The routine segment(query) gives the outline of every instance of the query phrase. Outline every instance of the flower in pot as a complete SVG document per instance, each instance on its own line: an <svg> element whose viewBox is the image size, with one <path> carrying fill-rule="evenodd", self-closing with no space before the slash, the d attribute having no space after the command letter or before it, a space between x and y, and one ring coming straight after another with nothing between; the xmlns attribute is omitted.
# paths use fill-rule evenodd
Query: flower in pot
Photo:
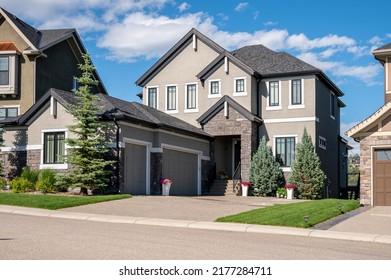
<svg viewBox="0 0 391 280"><path fill-rule="evenodd" d="M228 175L224 170L221 170L217 173L219 177L219 179L225 180L228 179Z"/></svg>
<svg viewBox="0 0 391 280"><path fill-rule="evenodd" d="M250 186L251 188L252 183L247 181L243 181L241 182L242 192L242 196L248 196L248 190Z"/></svg>
<svg viewBox="0 0 391 280"><path fill-rule="evenodd" d="M170 191L171 183L172 185L172 180L168 178L162 178L160 182L162 185L162 195L164 196L168 196Z"/></svg>
<svg viewBox="0 0 391 280"><path fill-rule="evenodd" d="M283 187L281 187L277 189L277 197L280 198L286 198L287 196L287 189Z"/></svg>
<svg viewBox="0 0 391 280"><path fill-rule="evenodd" d="M288 182L285 186L285 188L287 191L287 199L292 199L293 197L293 192L295 188L296 188L298 187L294 184L290 184Z"/></svg>

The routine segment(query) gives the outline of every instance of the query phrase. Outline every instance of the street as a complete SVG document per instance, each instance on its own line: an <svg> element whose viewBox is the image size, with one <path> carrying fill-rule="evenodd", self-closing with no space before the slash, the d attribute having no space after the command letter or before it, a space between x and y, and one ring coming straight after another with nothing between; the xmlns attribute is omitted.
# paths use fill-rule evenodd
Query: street
<svg viewBox="0 0 391 280"><path fill-rule="evenodd" d="M382 259L391 260L391 245L383 244L304 237L266 234L230 232L153 226L85 221L7 214L0 214L1 227L0 232L0 259L5 260L15 259L34 260L42 260L51 259L55 260L104 259L120 260L125 259L181 259L185 260L198 259L263 259L274 260L299 259L303 260L316 259Z"/></svg>

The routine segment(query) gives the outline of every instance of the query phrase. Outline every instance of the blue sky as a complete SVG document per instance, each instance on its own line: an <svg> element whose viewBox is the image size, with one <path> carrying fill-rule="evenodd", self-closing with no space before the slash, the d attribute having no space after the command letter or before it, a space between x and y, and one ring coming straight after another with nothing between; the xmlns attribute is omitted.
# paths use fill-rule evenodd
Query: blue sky
<svg viewBox="0 0 391 280"><path fill-rule="evenodd" d="M22 5L16 0L2 0L1 6L37 28L42 29L73 27L77 29L110 95L130 101L140 101L136 95L142 90L135 85L135 81L187 32L194 27L228 50L232 50L249 44L263 44L275 51L285 51L323 70L340 88L346 94L341 100L348 106L341 110L341 130L344 131L373 113L383 104L383 68L374 58L370 51L391 42L391 32L385 11L390 11L391 1L379 0L375 4L365 1L349 1L343 0L311 1L307 0L289 1L257 0L242 1L226 0L222 1L126 0L24 0Z"/></svg>

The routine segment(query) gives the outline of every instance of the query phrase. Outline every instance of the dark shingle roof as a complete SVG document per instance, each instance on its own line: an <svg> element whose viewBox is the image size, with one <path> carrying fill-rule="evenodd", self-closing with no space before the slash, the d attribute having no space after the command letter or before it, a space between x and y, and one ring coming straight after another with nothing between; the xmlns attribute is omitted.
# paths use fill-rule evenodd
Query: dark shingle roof
<svg viewBox="0 0 391 280"><path fill-rule="evenodd" d="M262 75L283 74L306 72L320 72L319 69L285 52L275 52L262 45L253 45L251 46L246 46L232 52L234 56L248 65Z"/></svg>
<svg viewBox="0 0 391 280"><path fill-rule="evenodd" d="M386 50L391 49L391 43L387 44L376 49L374 51L382 50Z"/></svg>
<svg viewBox="0 0 391 280"><path fill-rule="evenodd" d="M201 129L194 126L182 120L150 107L134 102L129 102L99 93L100 100L98 105L102 107L99 113L100 116L105 119L112 119L116 118L118 120L122 119L126 121L139 123L157 128L161 127L170 130L178 131L185 134L196 135L203 137L209 138L213 137ZM0 121L0 125L26 125L31 118L49 101L52 96L68 110L70 104L75 105L77 101L74 93L52 88L23 115L17 118L8 119Z"/></svg>
<svg viewBox="0 0 391 280"><path fill-rule="evenodd" d="M40 30L41 34L42 34L39 46L39 49L43 49L52 44L62 40L72 35L72 33L77 31L74 29L54 29L52 30Z"/></svg>

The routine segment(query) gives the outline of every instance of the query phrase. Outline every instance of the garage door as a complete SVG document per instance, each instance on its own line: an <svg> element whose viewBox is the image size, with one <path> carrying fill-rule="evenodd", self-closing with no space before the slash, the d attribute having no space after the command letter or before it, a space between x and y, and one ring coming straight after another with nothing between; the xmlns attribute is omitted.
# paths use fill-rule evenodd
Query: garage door
<svg viewBox="0 0 391 280"><path fill-rule="evenodd" d="M125 155L124 178L125 176L124 185L124 192L134 195L146 195L147 173L146 163L147 163L146 155L147 147L142 145L132 144L126 143L125 148Z"/></svg>
<svg viewBox="0 0 391 280"><path fill-rule="evenodd" d="M386 150L376 150L374 153L374 206L391 206L391 148Z"/></svg>
<svg viewBox="0 0 391 280"><path fill-rule="evenodd" d="M197 195L198 169L198 155L169 149L163 149L163 177L172 179L173 183L172 183L170 191L170 195Z"/></svg>

